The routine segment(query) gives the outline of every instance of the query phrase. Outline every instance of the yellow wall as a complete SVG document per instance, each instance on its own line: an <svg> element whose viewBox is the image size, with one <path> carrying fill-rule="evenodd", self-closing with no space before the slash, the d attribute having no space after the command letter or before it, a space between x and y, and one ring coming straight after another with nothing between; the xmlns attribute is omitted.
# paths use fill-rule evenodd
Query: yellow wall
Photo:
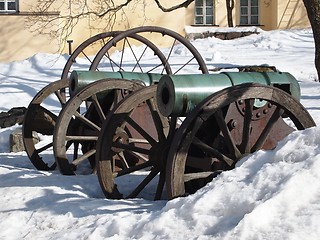
<svg viewBox="0 0 320 240"><path fill-rule="evenodd" d="M265 30L283 29L292 28L301 28L310 27L309 21L307 17L306 11L302 0L260 0L260 11L259 15L260 19L260 27ZM228 27L227 19L226 14L226 4L224 0L215 0L215 25L222 27ZM233 11L233 22L234 26L239 26L240 22L240 0L235 0L235 7ZM186 25L193 25L194 15L194 4L191 4L186 11Z"/></svg>
<svg viewBox="0 0 320 240"><path fill-rule="evenodd" d="M30 15L30 7L35 6L36 0L19 0L19 6L20 14L0 14L0 31L2 38L0 42L0 62L9 62L15 60L21 60L31 56L38 52L61 53L59 42L59 36L50 39L46 36L35 32L31 32L27 18L33 18ZM165 27L180 33L184 35L185 15L185 8L169 13L163 13L155 4L153 0L145 0L147 1L131 4L124 8L125 11L118 14L117 17L118 22L115 23L112 30L123 30L139 26L153 25ZM88 26L88 19L82 19L67 39L73 40L72 47L74 49L84 41L90 37L99 33L111 30L107 23L107 20L96 20L90 23L90 29ZM65 1L61 1L62 5L57 4L51 8L51 12L59 11L63 14L67 13L66 5ZM62 52L67 53L69 48L64 38L64 48ZM161 1L165 6L170 7L171 1L169 0ZM118 0L122 3L124 1Z"/></svg>
<svg viewBox="0 0 320 240"><path fill-rule="evenodd" d="M153 0L146 0L145 5L141 4L137 5L132 4L125 8L125 14L121 13L117 15L118 22L115 23L112 30L119 31L129 29L140 26L159 26L167 28L175 31L181 34L184 34L185 18L185 10L181 9L173 12L165 13L160 10L156 5ZM102 32L106 31L105 29L106 25L105 20L95 21L93 29L91 26L89 30L87 20L83 20L74 30L69 39L72 39L74 47L80 44L89 37ZM166 0L168 7L170 1ZM158 41L155 39L148 39L152 41Z"/></svg>
<svg viewBox="0 0 320 240"><path fill-rule="evenodd" d="M33 17L25 13L30 13L30 6L36 6L36 0L19 0L19 6L20 14L8 15L4 14L0 14L0 32L1 36L0 47L0 62L6 62L24 59L33 55L38 52L60 53L59 36L50 39L48 36L30 31L30 27L26 21L27 17ZM123 12L117 14L117 22L113 25L113 30L122 30L140 26L153 25L165 27L178 32L183 35L185 25L194 25L194 3L187 8L183 8L170 13L163 13L155 4L153 0L145 0L132 3L125 7ZM302 0L260 0L260 18L261 28L265 30L292 28L302 28L310 26ZM90 37L97 34L110 29L107 24L107 20L96 20L90 23L91 27L88 29L88 19L83 19L74 29L73 33L67 38L73 40L72 48L74 48ZM215 25L221 27L227 27L226 6L224 0L215 0ZM239 25L239 18L240 14L239 9L240 0L236 0L236 6L233 13L234 26ZM62 6L57 4L52 9L53 12L67 13L66 5L65 1L61 1ZM168 7L172 5L173 0L162 0L161 2L164 6ZM68 53L68 47L64 38L65 47L62 52ZM179 3L181 0L175 0L174 3ZM153 42L157 39L151 39ZM293 12L293 18L286 15L292 16Z"/></svg>
<svg viewBox="0 0 320 240"><path fill-rule="evenodd" d="M306 11L302 0L278 0L278 10L277 14L278 14L276 26L272 26L276 29L297 28L305 27L309 27L310 25L308 20Z"/></svg>
<svg viewBox="0 0 320 240"><path fill-rule="evenodd" d="M0 16L0 34L1 38L0 45L0 62L8 62L14 60L20 60L33 55L37 52L48 52L53 53L58 51L58 47L56 39L50 39L48 36L37 34L30 32L28 27L25 22L25 17L17 16Z"/></svg>

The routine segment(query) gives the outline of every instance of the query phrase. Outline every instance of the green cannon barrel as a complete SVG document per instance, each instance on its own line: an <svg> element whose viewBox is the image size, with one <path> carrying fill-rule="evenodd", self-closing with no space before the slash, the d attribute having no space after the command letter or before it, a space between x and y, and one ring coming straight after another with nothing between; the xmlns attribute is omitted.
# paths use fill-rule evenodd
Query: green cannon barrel
<svg viewBox="0 0 320 240"><path fill-rule="evenodd" d="M143 82L144 85L149 86L156 82L158 82L162 75L160 74L151 73L129 72L113 72L91 71L80 71L76 70L71 73L69 81L69 87L70 95L72 96L76 93L78 92L89 84L98 80L105 79L118 79L135 80Z"/></svg>
<svg viewBox="0 0 320 240"><path fill-rule="evenodd" d="M162 76L158 84L157 91L157 102L159 110L163 116L178 116L182 117L187 115L197 104L210 95L225 88L245 83L258 83L278 87L292 95L296 99L300 100L300 88L296 79L290 73L272 72L223 72L225 73L213 74L167 75Z"/></svg>

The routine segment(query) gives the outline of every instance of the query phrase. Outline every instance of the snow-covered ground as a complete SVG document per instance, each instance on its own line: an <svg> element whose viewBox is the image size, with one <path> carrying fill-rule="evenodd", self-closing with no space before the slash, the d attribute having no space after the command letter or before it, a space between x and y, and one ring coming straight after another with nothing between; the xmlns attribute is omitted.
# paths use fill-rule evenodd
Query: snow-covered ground
<svg viewBox="0 0 320 240"><path fill-rule="evenodd" d="M116 200L105 199L95 175L79 176L62 176L58 171L48 172L39 171L35 169L24 152L10 154L8 144L9 134L15 127L0 129L0 239L176 239L246 239L280 239L315 240L320 238L320 128L316 127L291 134L278 144L277 148L271 151L259 151L240 161L234 170L221 174L206 186L190 196L169 201L152 201L144 199ZM289 72L297 78L300 84L302 93L301 101L319 126L320 122L320 84L314 81L317 77L314 65L314 43L311 29L298 30L262 32L240 39L225 41L213 38L195 40L193 43L206 61L209 68L230 67L241 65L258 65L263 64L275 66L281 71ZM40 53L26 60L0 65L0 111L7 111L13 107L27 106L37 92L49 83L59 79L68 56L49 55Z"/></svg>

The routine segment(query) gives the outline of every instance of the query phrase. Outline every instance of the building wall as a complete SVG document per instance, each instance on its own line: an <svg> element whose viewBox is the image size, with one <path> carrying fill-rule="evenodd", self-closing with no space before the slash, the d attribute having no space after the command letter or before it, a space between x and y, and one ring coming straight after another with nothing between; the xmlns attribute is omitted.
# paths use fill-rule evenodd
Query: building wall
<svg viewBox="0 0 320 240"><path fill-rule="evenodd" d="M260 20L261 28L265 30L286 29L299 28L303 28L310 27L310 25L304 5L302 0L270 0L266 1L260 1Z"/></svg>
<svg viewBox="0 0 320 240"><path fill-rule="evenodd" d="M299 28L304 27L310 27L309 20L308 20L306 11L302 0L278 0L277 2L278 8L277 15L277 20L276 24L272 26L274 30L275 29Z"/></svg>
<svg viewBox="0 0 320 240"><path fill-rule="evenodd" d="M36 26L30 27L30 21L34 16L31 14L30 7L35 5L36 0L19 0L19 7L20 13L14 14L0 14L0 32L2 39L0 42L0 62L8 62L16 60L21 60L29 57L38 52L57 53L68 53L68 44L64 41L62 50L61 48L59 36L51 38L47 35L41 34L30 30L38 28ZM185 8L169 13L165 13L158 9L153 0L146 0L141 4L131 4L124 8L125 11L117 15L118 20L114 25L112 30L123 30L139 26L155 25L169 28L184 35L185 15ZM88 19L82 19L79 23L73 30L72 34L67 39L73 40L72 47L74 49L84 41L92 36L106 31L106 20L96 20L94 23L90 22L91 27L88 27ZM58 5L58 8L52 8L51 16L54 17L58 14L57 9L62 13L67 13L67 9ZM170 0L166 0L161 2L169 7L171 3ZM91 51L96 53L96 48Z"/></svg>
<svg viewBox="0 0 320 240"><path fill-rule="evenodd" d="M28 19L35 17L30 14L30 7L35 6L37 0L19 0L19 7L20 13L16 14L0 14L0 32L1 36L0 47L0 62L6 62L24 59L33 55L38 52L57 53L68 53L68 47L64 38L63 42L64 46L62 51L59 36L52 38L46 35L30 31L36 27L31 28ZM165 27L184 35L184 27L187 25L194 25L194 2L188 8L184 8L168 13L162 12L156 5L153 0L145 0L144 2L132 3L125 7L125 11L118 14L113 30L123 30L139 26L153 25ZM265 30L292 28L302 28L310 26L302 0L260 0L260 27ZM82 19L79 24L75 27L68 39L73 40L72 47L73 49L79 45L85 40L92 36L105 31L107 24L106 20L98 20L91 22L88 28L88 19ZM227 27L226 4L224 0L215 0L215 26L222 27ZM236 5L233 14L234 27L239 25L240 13L239 8L240 4L240 0L236 0ZM59 12L64 14L68 12L66 5L58 6L52 6L51 17L55 17ZM162 0L161 3L168 7L172 5L172 0ZM157 39L151 39L151 41L157 41ZM175 2L179 3L181 1L177 0Z"/></svg>
<svg viewBox="0 0 320 240"><path fill-rule="evenodd" d="M185 16L185 11L183 8L179 10L173 12L165 13L160 10L156 5L153 0L146 0L144 4L137 4L139 5L132 4L125 8L125 14L123 13L118 14L117 17L118 20L114 25L112 30L118 31L125 30L140 26L159 26L167 28L175 31L181 34L184 34ZM105 29L104 29L106 25L104 20L94 22L94 28L90 27L90 29L88 28L89 24L86 20L82 20L78 26L74 28L73 32L69 38L73 40L73 46L76 47L91 36L106 31ZM167 6L170 6L170 0L160 1L165 4L167 1ZM161 42L162 46L166 46L166 42ZM148 39L152 41L157 41L157 39ZM94 49L93 52L97 52ZM92 22L90 25L92 26Z"/></svg>
<svg viewBox="0 0 320 240"><path fill-rule="evenodd" d="M309 20L308 20L306 11L302 0L260 0L259 4L260 10L259 14L260 16L260 27L264 30L286 29L289 28L301 28L310 27ZM226 12L226 2L223 0L215 0L215 25L221 27L228 27ZM235 0L235 7L233 10L233 23L235 27L240 25L240 0ZM186 25L194 25L194 3L187 8L186 13Z"/></svg>
<svg viewBox="0 0 320 240"><path fill-rule="evenodd" d="M37 52L48 52L52 53L58 51L58 45L56 39L53 39L48 36L41 34L34 33L32 29L27 22L27 20L30 16L26 10L26 6L21 1L20 8L21 13L17 14L0 14L0 34L1 38L0 45L0 62L8 62L14 60L20 60L33 55Z"/></svg>

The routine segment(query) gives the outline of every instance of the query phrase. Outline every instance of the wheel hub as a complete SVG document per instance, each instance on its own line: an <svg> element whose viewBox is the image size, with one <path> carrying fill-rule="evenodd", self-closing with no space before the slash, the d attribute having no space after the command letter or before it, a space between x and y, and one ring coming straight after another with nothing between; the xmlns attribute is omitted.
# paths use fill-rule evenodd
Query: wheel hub
<svg viewBox="0 0 320 240"><path fill-rule="evenodd" d="M118 128L113 138L113 142L123 144L128 144L129 142L129 137L127 133L124 129L120 128ZM116 153L119 153L123 151L123 149L114 147L111 147L111 150Z"/></svg>

